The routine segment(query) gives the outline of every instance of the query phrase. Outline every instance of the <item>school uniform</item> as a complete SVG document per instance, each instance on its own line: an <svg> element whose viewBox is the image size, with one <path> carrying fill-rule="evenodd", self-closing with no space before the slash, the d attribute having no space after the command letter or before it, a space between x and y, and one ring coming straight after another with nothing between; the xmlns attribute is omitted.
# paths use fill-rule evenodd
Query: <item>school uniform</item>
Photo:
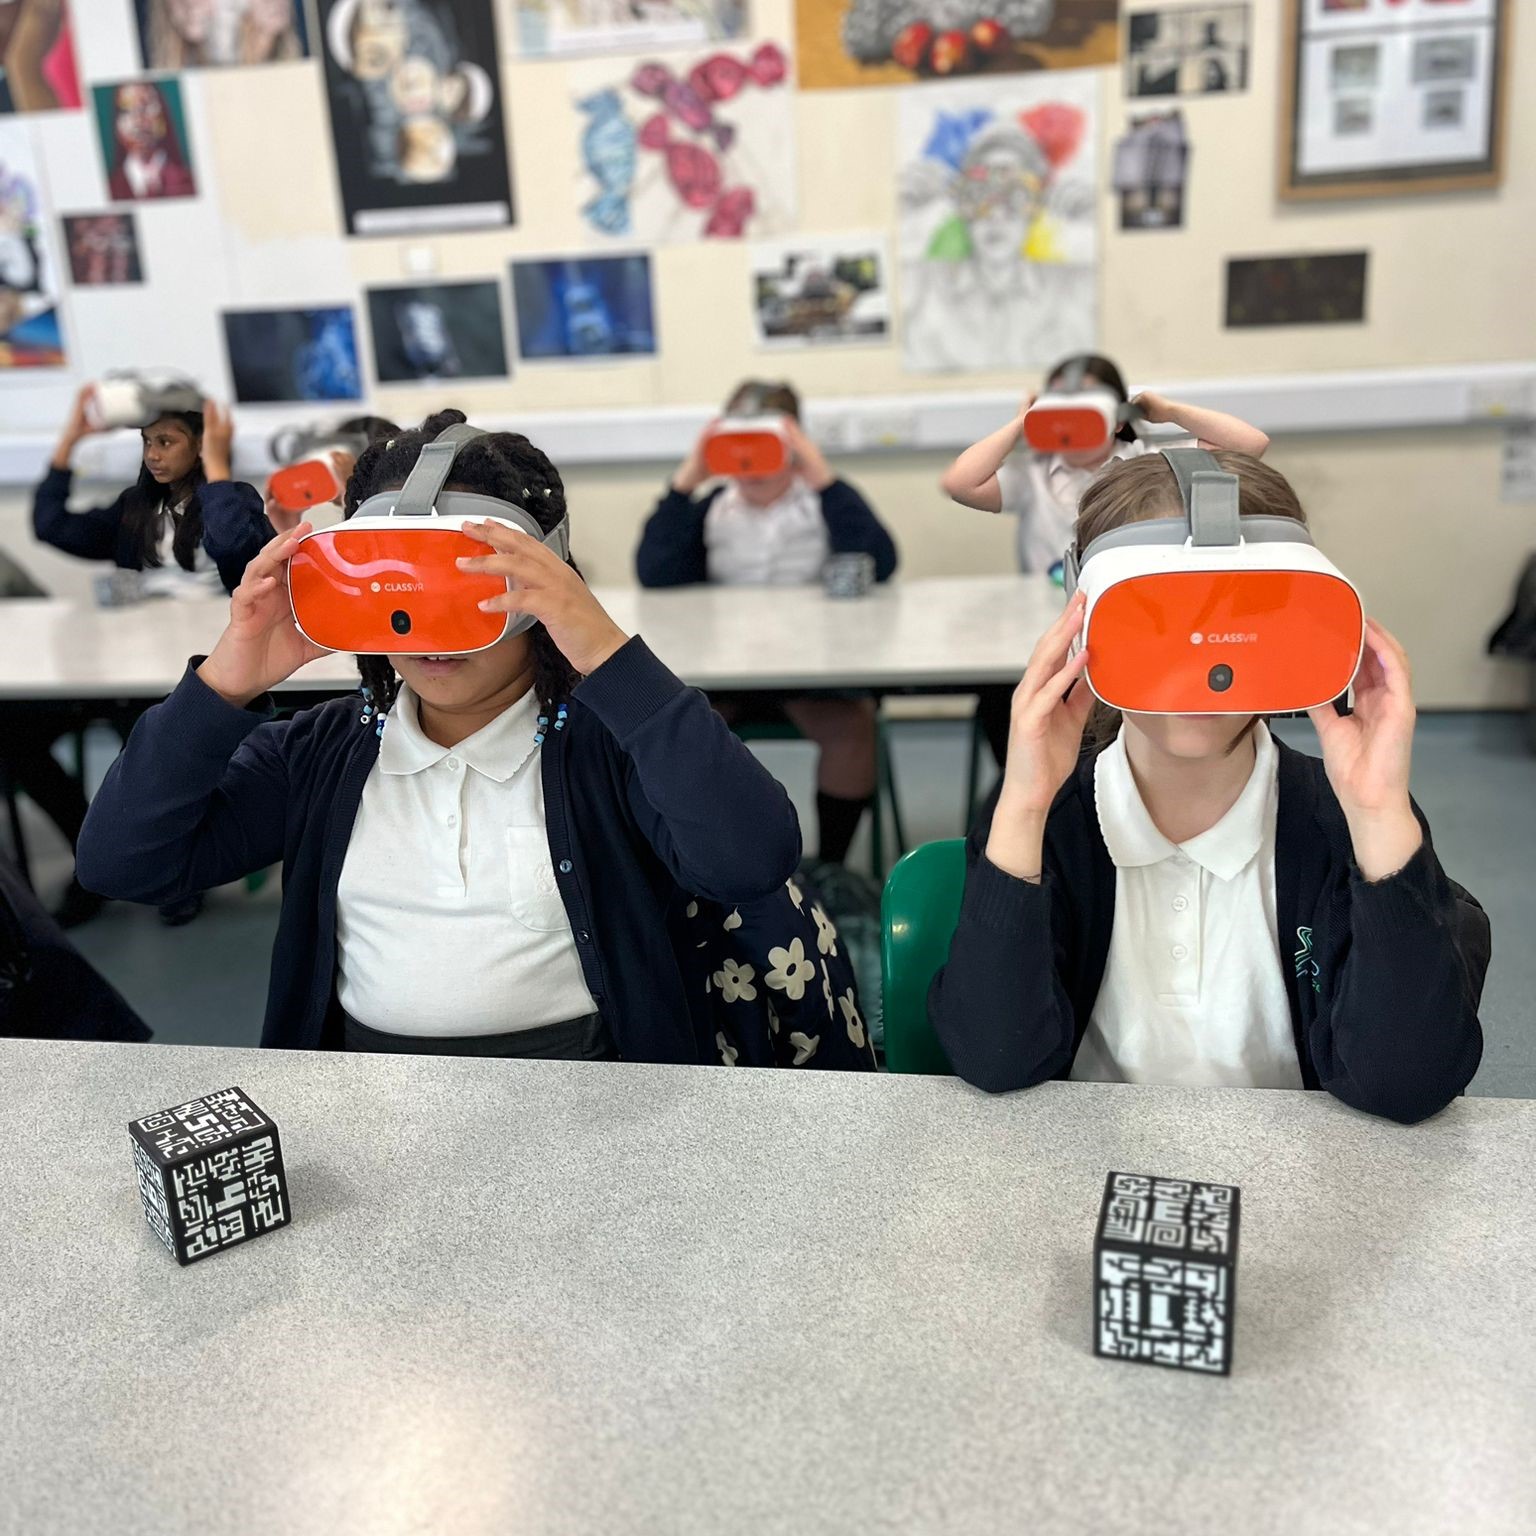
<svg viewBox="0 0 1536 1536"><path fill-rule="evenodd" d="M696 498L669 487L658 502L644 528L636 558L637 578L645 587L669 587L706 582L748 585L802 585L817 582L830 554L863 553L874 558L876 580L882 582L894 575L898 560L895 543L863 497L848 483L837 479L818 494L798 477L783 497L764 509L748 505L729 481Z"/></svg>
<svg viewBox="0 0 1536 1536"><path fill-rule="evenodd" d="M430 1041L462 1055L491 1040L496 1054L515 1054L519 1028L572 1028L587 1053L678 1064L722 1060L718 989L692 984L685 925L704 903L725 914L771 908L782 925L800 849L798 821L786 794L726 726L635 637L572 692L565 726L533 744L535 719L519 707L454 749L439 749L418 732L410 704L379 733L349 696L280 721L269 698L236 709L189 671L169 698L144 715L92 805L77 855L81 883L105 895L157 904L283 861L283 893L262 1044L294 1049L339 1048L360 1029L393 1036L403 1051ZM815 1066L872 1065L823 1035ZM803 965L779 968L800 995L775 994L775 1006L809 1003ZM746 1059L775 1060L766 1006Z"/></svg>
<svg viewBox="0 0 1536 1536"><path fill-rule="evenodd" d="M1085 756L1054 802L1046 824L1042 878L1038 883L1015 878L992 865L985 853L1000 786L971 833L961 919L929 999L930 1017L959 1075L994 1093L1059 1078L1321 1088L1358 1109L1410 1124L1433 1114L1466 1088L1481 1061L1482 1037L1477 1011L1490 953L1490 928L1484 911L1439 865L1421 812L1425 840L1404 868L1383 880L1365 881L1354 862L1347 823L1320 761L1266 738L1244 794L1216 827L1176 849L1152 826L1119 748Z"/></svg>
<svg viewBox="0 0 1536 1536"><path fill-rule="evenodd" d="M73 471L51 467L34 491L33 525L36 538L66 553L85 559L111 561L120 569L145 570L143 548L137 536L125 526L129 489L109 504L72 512L68 505L73 483ZM274 535L265 515L262 499L252 486L235 480L204 483L197 492L204 522L198 559L203 586L232 592L242 578L246 565ZM175 519L162 509L160 569L171 583L179 581L173 572L181 570L170 551ZM208 574L210 565L218 581Z"/></svg>

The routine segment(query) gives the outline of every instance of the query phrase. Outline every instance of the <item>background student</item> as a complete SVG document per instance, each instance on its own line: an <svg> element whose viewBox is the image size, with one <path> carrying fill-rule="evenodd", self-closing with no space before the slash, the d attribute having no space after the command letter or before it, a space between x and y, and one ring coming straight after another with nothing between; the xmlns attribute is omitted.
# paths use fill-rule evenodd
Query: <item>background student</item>
<svg viewBox="0 0 1536 1536"><path fill-rule="evenodd" d="M1023 436L1024 417L1039 396L1029 395L1012 421L960 454L941 478L942 489L956 502L974 509L1017 516L1019 569L1025 572L1049 572L1059 565L1073 531L1082 494L1106 464L1147 454L1150 446L1125 422L1103 447L1080 452L1041 455L1029 447ZM1267 435L1232 415L1168 400L1147 390L1131 401L1147 424L1180 426L1203 447L1232 449L1261 458L1268 445ZM1080 390L1108 390L1122 405L1129 400L1121 371L1110 359L1093 353L1065 357L1046 377L1043 394L1067 388L1074 371L1081 369ZM978 716L998 764L1004 761L1008 736L1012 688L993 686L980 690Z"/></svg>
<svg viewBox="0 0 1536 1536"><path fill-rule="evenodd" d="M959 1074L993 1092L1058 1078L1162 1084L1324 1088L1352 1106L1408 1123L1433 1114L1466 1088L1480 1062L1482 1038L1477 1009L1491 949L1487 915L1442 869L1408 786L1414 715L1407 657L1389 633L1370 621L1351 715L1312 709L1322 761L1275 742L1260 718L1125 715L1097 706L1082 678L1088 652L1068 653L1082 626L1085 600L1079 592L1038 644L1015 696L1007 766L971 837L961 921L930 997L931 1018ZM1085 494L1076 532L1080 547L1130 521L1177 514L1182 505L1171 468L1160 454L1111 467ZM1218 451L1218 463L1240 479L1240 514L1303 517L1293 491L1281 475L1250 456Z"/></svg>
<svg viewBox="0 0 1536 1536"><path fill-rule="evenodd" d="M779 418L789 443L790 461L773 475L727 479L698 494L710 477L703 459L711 426L678 469L645 525L636 558L638 580L648 588L708 582L730 585L802 585L818 582L831 554L860 553L873 557L876 581L886 581L895 571L898 558L894 540L856 489L836 476L800 424L800 399L789 385L746 381L734 392L724 409L724 417L758 415ZM818 747L817 796L820 859L843 862L864 811L874 798L877 776L876 702L871 695L715 695L711 701L729 721L784 717Z"/></svg>
<svg viewBox="0 0 1536 1536"><path fill-rule="evenodd" d="M495 552L460 563L513 580L514 588L481 606L536 616L534 627L467 656L359 657L366 692L278 721L265 693L321 652L296 629L284 581L303 526L274 540L249 566L220 641L165 702L143 716L94 802L80 846L82 876L91 887L124 899L165 902L283 860L283 894L263 1043L277 1047L686 1062L774 1058L774 1026L801 1065L871 1067L869 1048L850 1026L830 1027L834 984L825 968L814 991L817 926L786 887L801 850L796 814L784 792L709 706L606 614L573 565L524 533L489 524L474 530ZM517 504L549 532L567 515L563 484L554 466L522 436L482 434L459 449L448 486ZM744 976L734 962L711 991L684 983L699 936L686 928L698 902L730 913L777 902L782 926L771 973ZM463 415L450 411L362 453L348 488L347 510L404 483L423 446ZM724 1047L717 1012L773 988L778 1026L764 1009L760 1039Z"/></svg>
<svg viewBox="0 0 1536 1536"><path fill-rule="evenodd" d="M33 526L36 537L68 554L91 560L110 561L120 568L158 573L154 585L179 589L190 587L234 591L248 562L272 536L255 488L231 477L233 426L229 412L209 400L202 411L168 411L141 429L142 461L137 481L107 505L71 512L68 504L73 484L72 454L80 442L100 430L90 424L86 408L94 386L81 389L44 477L33 493Z"/></svg>

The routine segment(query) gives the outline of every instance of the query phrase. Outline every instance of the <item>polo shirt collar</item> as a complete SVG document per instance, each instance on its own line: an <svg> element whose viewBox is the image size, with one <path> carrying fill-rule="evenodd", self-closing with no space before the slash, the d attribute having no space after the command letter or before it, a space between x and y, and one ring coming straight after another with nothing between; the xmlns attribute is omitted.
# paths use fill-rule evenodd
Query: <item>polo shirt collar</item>
<svg viewBox="0 0 1536 1536"><path fill-rule="evenodd" d="M484 776L497 782L506 782L528 761L536 749L538 698L532 689L489 724L451 749L429 740L420 727L417 699L408 685L402 685L382 736L378 760L381 771L395 776L422 772L453 755Z"/></svg>
<svg viewBox="0 0 1536 1536"><path fill-rule="evenodd" d="M1255 760L1252 772L1237 800L1217 824L1181 845L1174 844L1156 827L1141 798L1125 751L1123 730L1095 762L1095 804L1105 845L1116 868L1149 866L1182 853L1222 880L1230 880L1243 870L1262 848L1267 818L1275 798L1277 750L1264 722L1254 725Z"/></svg>

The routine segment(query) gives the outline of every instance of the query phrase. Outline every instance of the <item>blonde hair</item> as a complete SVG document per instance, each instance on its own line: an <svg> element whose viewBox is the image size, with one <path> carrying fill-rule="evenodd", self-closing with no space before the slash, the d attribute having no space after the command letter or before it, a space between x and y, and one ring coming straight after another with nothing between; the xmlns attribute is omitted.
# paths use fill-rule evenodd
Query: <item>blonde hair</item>
<svg viewBox="0 0 1536 1536"><path fill-rule="evenodd" d="M1173 471L1162 453L1150 453L1136 458L1113 461L1092 481L1080 499L1074 537L1080 554L1100 535L1137 522L1183 514L1183 503ZM1307 517L1290 483L1277 470L1253 456L1232 450L1210 450L1220 468L1238 477L1240 518L1259 516L1287 517L1305 525ZM1085 732L1085 742L1091 749L1107 745L1120 730L1121 712L1095 700Z"/></svg>

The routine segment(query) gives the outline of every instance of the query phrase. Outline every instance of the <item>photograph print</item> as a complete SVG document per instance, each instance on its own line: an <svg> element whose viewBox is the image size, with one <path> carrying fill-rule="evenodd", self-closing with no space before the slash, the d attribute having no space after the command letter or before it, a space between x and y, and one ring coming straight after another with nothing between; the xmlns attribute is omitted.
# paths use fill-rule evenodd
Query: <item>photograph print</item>
<svg viewBox="0 0 1536 1536"><path fill-rule="evenodd" d="M514 261L511 270L520 355L524 360L611 358L654 354L657 348L649 255L636 255Z"/></svg>
<svg viewBox="0 0 1536 1536"><path fill-rule="evenodd" d="M248 66L290 61L306 57L308 49L304 0L135 0L141 53L145 69L171 71L209 67Z"/></svg>
<svg viewBox="0 0 1536 1536"><path fill-rule="evenodd" d="M594 53L622 53L665 48L694 47L741 36L748 31L748 0L515 0L519 50L523 57L565 56Z"/></svg>
<svg viewBox="0 0 1536 1536"><path fill-rule="evenodd" d="M320 46L339 184L348 234L360 236L391 236L507 227L515 218L492 0L317 0Z"/></svg>
<svg viewBox="0 0 1536 1536"><path fill-rule="evenodd" d="M0 0L0 114L77 110L83 105L70 7L81 0Z"/></svg>
<svg viewBox="0 0 1536 1536"><path fill-rule="evenodd" d="M764 347L808 346L835 343L880 343L890 335L889 256L884 235L801 236L752 246L751 255L754 318L757 344Z"/></svg>
<svg viewBox="0 0 1536 1536"><path fill-rule="evenodd" d="M347 307L308 308L225 311L223 318L227 352L236 403L249 404L356 400L363 397L353 312Z"/></svg>
<svg viewBox="0 0 1536 1536"><path fill-rule="evenodd" d="M1126 94L1133 97L1199 95L1248 89L1250 6L1245 2L1133 12L1126 18Z"/></svg>
<svg viewBox="0 0 1536 1536"><path fill-rule="evenodd" d="M110 199L119 202L156 200L196 196L197 189L178 80L144 80L95 85L93 89L95 114Z"/></svg>
<svg viewBox="0 0 1536 1536"><path fill-rule="evenodd" d="M117 286L143 283L144 278L134 213L126 212L65 215L61 220L72 280L79 287Z"/></svg>
<svg viewBox="0 0 1536 1536"><path fill-rule="evenodd" d="M379 383L406 383L448 380L506 378L508 369L500 287L494 280L370 288L366 294L376 373Z"/></svg>
<svg viewBox="0 0 1536 1536"><path fill-rule="evenodd" d="M61 278L46 217L36 162L28 133L21 124L0 120L0 370L63 366L65 362L59 307Z"/></svg>

